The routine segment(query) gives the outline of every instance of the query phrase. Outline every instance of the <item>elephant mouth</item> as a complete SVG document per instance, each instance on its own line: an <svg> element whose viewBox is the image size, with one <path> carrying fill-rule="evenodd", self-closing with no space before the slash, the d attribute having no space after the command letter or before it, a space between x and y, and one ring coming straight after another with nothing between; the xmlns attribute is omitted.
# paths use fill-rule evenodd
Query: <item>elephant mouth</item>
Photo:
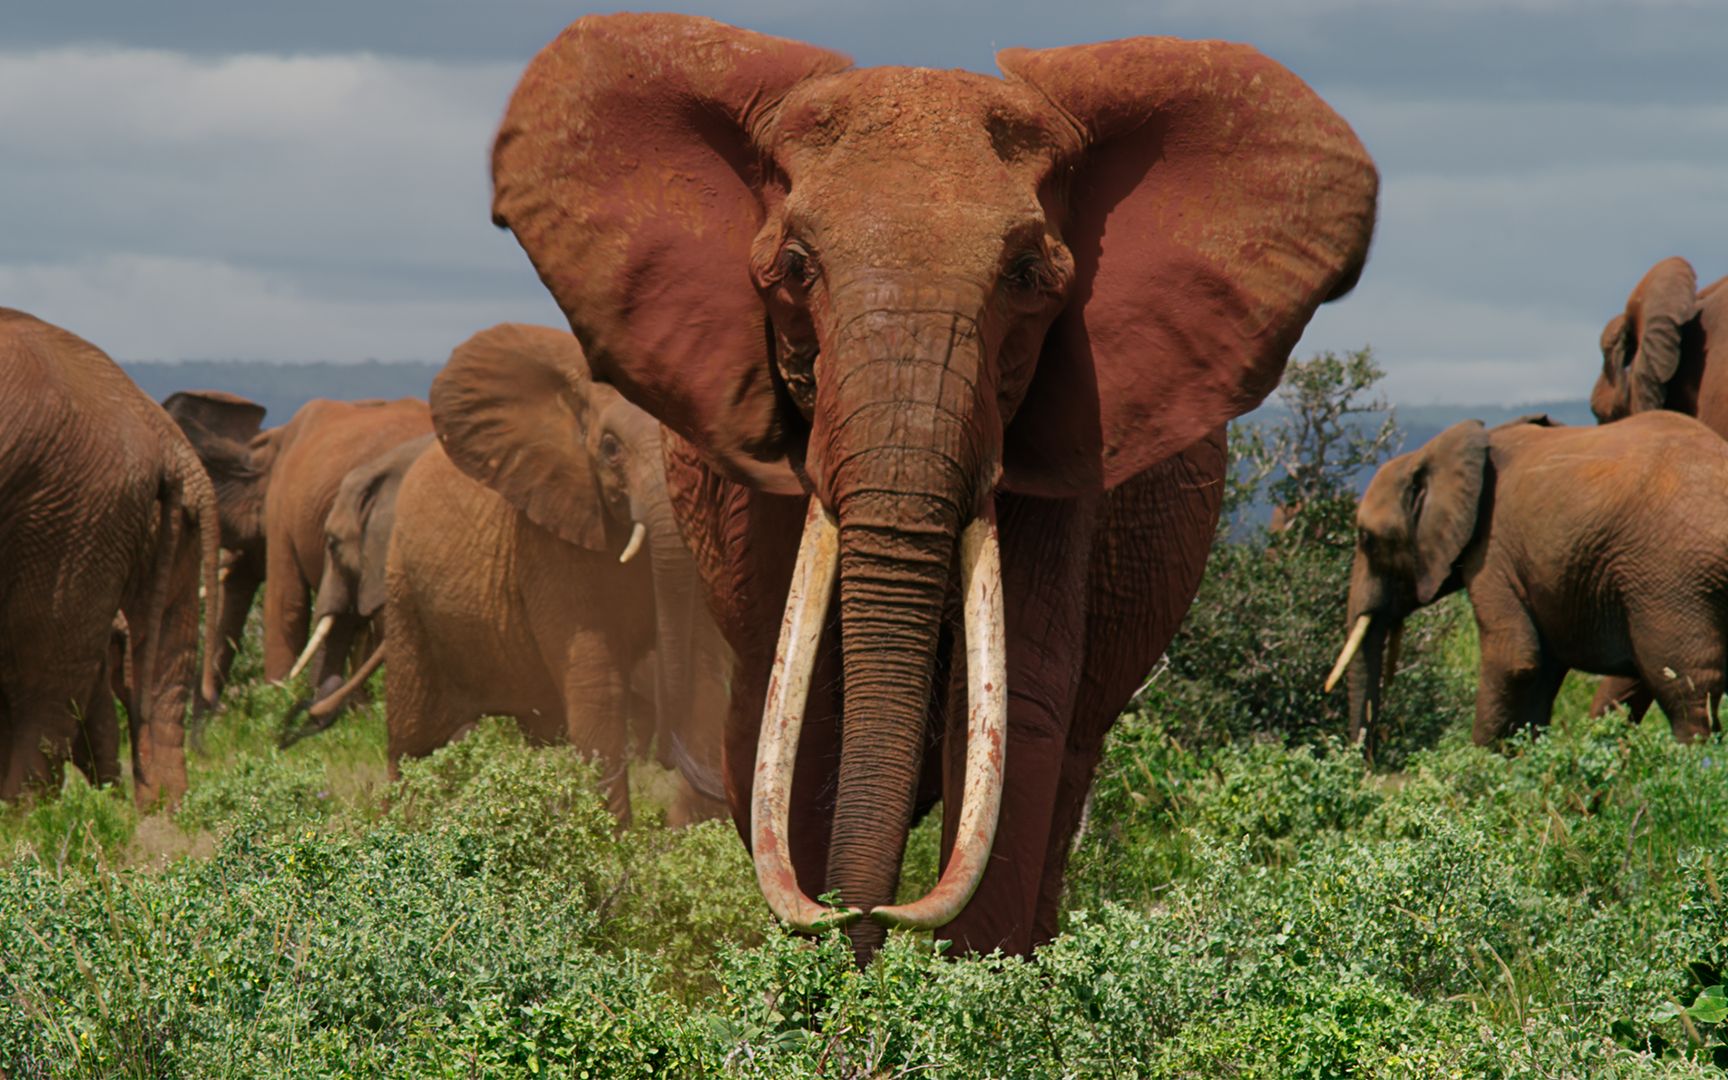
<svg viewBox="0 0 1728 1080"><path fill-rule="evenodd" d="M812 498L795 566L769 684L752 785L751 837L759 888L779 920L806 933L849 924L866 915L885 926L933 930L953 920L966 905L980 882L991 851L1000 814L1005 762L1006 720L1006 653L999 545L993 515L980 516L967 525L960 538L968 712L964 791L954 848L936 886L926 895L905 905L831 908L812 899L800 889L789 855L788 826L794 765L817 648L833 596L839 558L839 522L818 500Z"/></svg>

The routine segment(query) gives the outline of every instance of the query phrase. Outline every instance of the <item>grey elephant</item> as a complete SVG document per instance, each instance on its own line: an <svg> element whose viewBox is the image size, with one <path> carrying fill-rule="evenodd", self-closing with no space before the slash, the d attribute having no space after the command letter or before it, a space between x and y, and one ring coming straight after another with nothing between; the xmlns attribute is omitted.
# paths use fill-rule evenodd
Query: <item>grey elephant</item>
<svg viewBox="0 0 1728 1080"><path fill-rule="evenodd" d="M1473 739L1485 745L1515 729L1545 725L1567 670L1642 678L1653 688L1679 739L1693 741L1709 733L1728 673L1728 444L1696 420L1672 412L1652 412L1604 427L1561 427L1535 416L1487 430L1476 420L1453 425L1419 450L1394 458L1378 471L1357 509L1359 534L1348 603L1349 636L1326 688L1348 673L1351 733L1373 742L1384 680L1396 663L1398 632L1411 612L1462 588L1470 596L1480 637L1481 667Z"/></svg>
<svg viewBox="0 0 1728 1080"><path fill-rule="evenodd" d="M383 660L386 561L390 536L394 528L397 494L406 471L434 440L430 434L407 442L351 470L342 480L324 524L325 544L324 563L313 609L314 632L290 673L291 679L311 664L332 634L342 641L372 641L369 657L358 668L368 676ZM324 674L313 688L313 696L297 705L295 713L308 709L307 722L296 727L291 716L281 740L284 746L329 727L358 686L345 689L339 658L329 657L316 669ZM364 684L364 676L346 682Z"/></svg>

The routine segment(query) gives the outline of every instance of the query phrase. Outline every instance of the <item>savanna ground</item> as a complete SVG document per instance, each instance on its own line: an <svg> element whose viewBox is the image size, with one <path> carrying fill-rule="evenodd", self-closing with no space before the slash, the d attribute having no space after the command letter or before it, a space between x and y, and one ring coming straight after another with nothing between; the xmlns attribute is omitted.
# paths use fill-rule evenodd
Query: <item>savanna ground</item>
<svg viewBox="0 0 1728 1080"><path fill-rule="evenodd" d="M843 940L803 940L773 928L730 822L671 832L656 823L656 780L643 770L636 829L615 837L587 764L568 751L528 749L500 722L385 781L382 707L373 705L283 753L273 743L294 691L263 685L252 641L226 705L192 758L192 790L178 814L137 815L124 789L94 791L74 775L57 797L6 810L0 826L0 1067L8 1077L57 1076L1436 1076L1714 1076L1728 1059L1728 922L1720 879L1728 865L1728 746L1675 746L1659 713L1639 728L1585 717L1592 679L1569 679L1550 730L1493 752L1468 745L1476 643L1462 597L1418 615L1406 639L1407 662L1385 703L1396 730L1374 770L1338 741L1343 703L1318 691L1342 632L1348 507L1306 529L1220 547L1184 633L1113 733L1069 880L1064 933L1033 960L945 959L928 935L896 936L869 970L855 971ZM936 873L933 821L914 832L904 889L925 888Z"/></svg>

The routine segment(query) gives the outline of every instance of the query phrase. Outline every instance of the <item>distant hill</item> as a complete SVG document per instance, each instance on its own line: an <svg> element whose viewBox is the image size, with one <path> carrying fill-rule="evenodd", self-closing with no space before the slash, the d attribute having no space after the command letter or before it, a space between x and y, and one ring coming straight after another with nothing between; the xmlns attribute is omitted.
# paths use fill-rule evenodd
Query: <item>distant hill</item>
<svg viewBox="0 0 1728 1080"><path fill-rule="evenodd" d="M340 400L411 397L424 399L441 364L404 362L320 363L275 363L203 360L168 362L122 362L121 367L157 402L180 390L209 389L222 390L248 398L267 408L266 426L284 423L307 401L318 396Z"/></svg>

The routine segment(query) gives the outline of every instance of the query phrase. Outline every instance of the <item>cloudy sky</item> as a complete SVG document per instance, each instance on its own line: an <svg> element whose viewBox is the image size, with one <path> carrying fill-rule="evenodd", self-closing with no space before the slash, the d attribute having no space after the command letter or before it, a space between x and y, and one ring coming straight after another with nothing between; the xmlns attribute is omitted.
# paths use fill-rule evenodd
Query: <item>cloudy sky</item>
<svg viewBox="0 0 1728 1080"><path fill-rule="evenodd" d="M542 0L7 0L0 50L0 301L66 325L122 358L440 359L469 332L499 320L561 321L512 239L489 225L486 149L511 86L530 55L585 8ZM835 5L816 0L717 0L674 7L843 50L862 63L907 63L991 71L997 47L1058 45L1153 33L1249 41L1296 70L1351 121L1380 165L1384 185L1376 245L1361 287L1314 320L1302 350L1374 345L1399 402L1510 402L1584 397L1598 365L1597 333L1647 266L1670 253L1689 256L1705 282L1728 273L1728 7L1720 0L1081 0L883 0Z"/></svg>

